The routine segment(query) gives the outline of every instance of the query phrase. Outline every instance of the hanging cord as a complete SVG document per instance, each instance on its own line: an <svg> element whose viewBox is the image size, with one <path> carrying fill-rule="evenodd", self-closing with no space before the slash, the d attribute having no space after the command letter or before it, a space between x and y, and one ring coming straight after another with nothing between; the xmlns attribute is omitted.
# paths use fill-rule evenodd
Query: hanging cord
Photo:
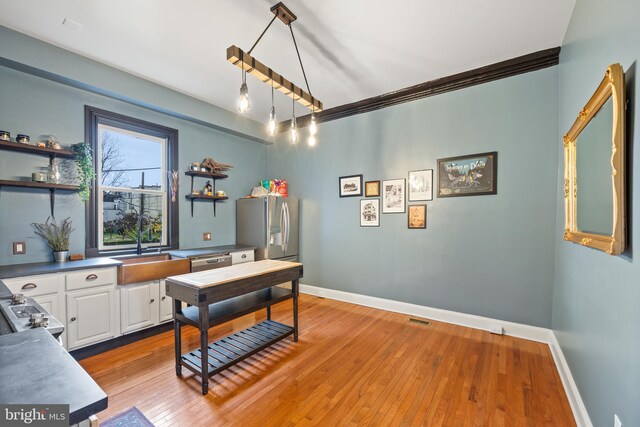
<svg viewBox="0 0 640 427"><path fill-rule="evenodd" d="M277 13L272 19L264 30L253 45L247 53L250 55L253 50L259 42L269 28L277 17Z"/></svg>
<svg viewBox="0 0 640 427"><path fill-rule="evenodd" d="M291 24L287 25L289 26L292 37L294 44L295 49L300 63L304 78L306 84L307 90L312 98L313 99L312 93L310 90L307 78L303 64L301 58L297 45L296 41Z"/></svg>

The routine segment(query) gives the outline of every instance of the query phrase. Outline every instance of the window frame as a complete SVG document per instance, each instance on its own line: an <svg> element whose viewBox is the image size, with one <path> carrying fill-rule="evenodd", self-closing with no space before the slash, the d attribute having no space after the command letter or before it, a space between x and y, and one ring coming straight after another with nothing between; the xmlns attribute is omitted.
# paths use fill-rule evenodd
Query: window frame
<svg viewBox="0 0 640 427"><path fill-rule="evenodd" d="M163 155L167 172L178 170L178 130L120 114L85 105L85 139L91 147L95 171L99 169L99 126L106 126L144 134L167 141ZM86 234L85 240L87 256L135 254L136 247L101 248L99 227L102 214L99 210L100 205L98 197L102 197L102 191L96 179L93 181L91 194L86 206L86 218L85 222ZM177 249L179 244L179 207L177 202L171 202L171 196L167 181L163 180L163 190L166 194L164 201L167 213L166 232L167 243L159 247L163 250ZM159 245L150 244L151 247L143 247L143 252L158 252ZM126 191L131 189L121 188ZM137 192L134 188L132 192Z"/></svg>

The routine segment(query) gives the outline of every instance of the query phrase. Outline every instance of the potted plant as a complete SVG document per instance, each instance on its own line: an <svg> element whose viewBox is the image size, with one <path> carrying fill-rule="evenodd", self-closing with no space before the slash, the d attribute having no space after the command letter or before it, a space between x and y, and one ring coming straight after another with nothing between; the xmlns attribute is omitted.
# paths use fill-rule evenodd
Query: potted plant
<svg viewBox="0 0 640 427"><path fill-rule="evenodd" d="M32 225L35 229L35 234L45 239L53 252L54 261L59 262L63 262L67 260L69 248L70 236L71 232L73 231L70 218L65 218L59 226L53 218L52 222L50 216L43 225L43 223L32 223Z"/></svg>
<svg viewBox="0 0 640 427"><path fill-rule="evenodd" d="M75 161L76 165L76 168L79 180L79 196L85 204L89 199L91 191L91 186L92 182L95 177L95 171L93 165L93 160L91 147L87 143L81 142L70 146L76 155Z"/></svg>

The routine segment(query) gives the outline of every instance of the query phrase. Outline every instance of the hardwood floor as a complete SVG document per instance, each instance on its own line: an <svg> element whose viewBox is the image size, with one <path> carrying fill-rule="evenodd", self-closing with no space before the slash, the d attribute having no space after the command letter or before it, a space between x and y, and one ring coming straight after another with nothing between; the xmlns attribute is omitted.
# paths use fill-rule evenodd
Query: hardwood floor
<svg viewBox="0 0 640 427"><path fill-rule="evenodd" d="M429 426L575 426L572 414L549 349L543 344L434 321L429 325L410 322L409 316L305 295L300 298L301 338L297 344L288 338L270 348L211 378L209 395L201 396L199 382L185 369L183 378L175 377L172 332L167 332L84 360L80 363L109 395L109 408L98 415L102 421L133 406L137 407L157 426L214 426L361 425L384 426L398 425ZM257 317L249 316L210 330L210 341L252 324ZM273 308L274 320L291 323L291 302L284 302ZM196 329L184 327L183 351L199 346Z"/></svg>

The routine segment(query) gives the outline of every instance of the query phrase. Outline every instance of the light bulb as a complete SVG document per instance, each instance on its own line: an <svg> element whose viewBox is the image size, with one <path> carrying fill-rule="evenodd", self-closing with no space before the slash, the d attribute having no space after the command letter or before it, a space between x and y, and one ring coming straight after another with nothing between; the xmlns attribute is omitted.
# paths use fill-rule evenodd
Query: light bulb
<svg viewBox="0 0 640 427"><path fill-rule="evenodd" d="M242 83L240 90L240 97L238 103L237 108L240 113L245 113L250 109L251 105L248 94L248 88L246 83Z"/></svg>
<svg viewBox="0 0 640 427"><path fill-rule="evenodd" d="M269 136L273 136L276 134L277 126L276 113L275 108L276 107L272 106L269 118L268 127L267 126Z"/></svg>
<svg viewBox="0 0 640 427"><path fill-rule="evenodd" d="M316 137L314 135L310 135L308 139L308 145L312 147L316 145Z"/></svg>
<svg viewBox="0 0 640 427"><path fill-rule="evenodd" d="M315 136L317 133L317 125L315 115L315 113L312 113L311 118L309 129L309 133L311 136Z"/></svg>
<svg viewBox="0 0 640 427"><path fill-rule="evenodd" d="M296 120L295 116L293 116L291 120L291 121L290 135L291 143L295 144L297 143L299 138Z"/></svg>

